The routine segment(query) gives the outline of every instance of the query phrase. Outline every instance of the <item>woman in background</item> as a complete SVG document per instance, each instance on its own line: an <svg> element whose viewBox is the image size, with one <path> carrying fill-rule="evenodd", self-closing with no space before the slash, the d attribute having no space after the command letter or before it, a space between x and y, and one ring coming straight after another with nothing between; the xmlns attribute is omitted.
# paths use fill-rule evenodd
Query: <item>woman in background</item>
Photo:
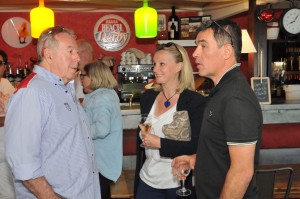
<svg viewBox="0 0 300 199"><path fill-rule="evenodd" d="M5 78L4 77L8 61L8 57L4 50L0 50L0 198L14 199L15 198L15 194L13 180L12 176L11 171L5 158L4 147L4 123L6 111L6 107L9 100L15 89L11 83Z"/></svg>
<svg viewBox="0 0 300 199"><path fill-rule="evenodd" d="M172 169L171 164L172 158L176 157L181 154L192 154L196 152L204 108L205 98L201 95L195 92L193 73L190 61L186 50L181 46L171 42L166 44L160 44L157 48L153 58L155 79L154 89L146 90L141 97L141 114L151 114L152 130L153 134L141 132L142 140L145 146L145 150L139 147L141 142L140 135L137 139L137 159L135 183L135 199L177 199L176 191L180 185L176 177L172 175ZM174 135L168 135L168 133L173 132L174 126L178 125L176 118L179 113L185 112L190 123L189 139L184 140L178 137L174 139L169 139ZM186 179L186 187L192 190L192 196L189 198L196 198L195 191L192 186L192 174Z"/></svg>
<svg viewBox="0 0 300 199"><path fill-rule="evenodd" d="M122 140L123 136L122 119L120 108L119 99L114 89L117 85L117 82L111 72L110 68L100 61L95 61L85 66L81 72L80 76L84 90L86 94L83 103L83 107L89 118L92 130L92 136L99 175L102 199L110 199L110 186L111 182L116 182L121 173L122 167Z"/></svg>

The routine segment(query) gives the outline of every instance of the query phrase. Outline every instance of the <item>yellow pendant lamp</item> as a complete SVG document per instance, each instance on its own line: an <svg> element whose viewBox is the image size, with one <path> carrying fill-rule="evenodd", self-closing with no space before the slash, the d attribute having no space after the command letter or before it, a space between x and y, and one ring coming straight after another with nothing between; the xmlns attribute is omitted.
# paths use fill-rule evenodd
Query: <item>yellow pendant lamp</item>
<svg viewBox="0 0 300 199"><path fill-rule="evenodd" d="M135 26L135 33L137 38L153 38L157 36L157 12L154 8L148 7L148 0L144 0L143 3L143 7L137 9L134 14Z"/></svg>
<svg viewBox="0 0 300 199"><path fill-rule="evenodd" d="M40 34L46 29L50 27L54 27L54 13L51 9L44 7L44 0L39 0L39 7L33 8L30 12L30 20L31 30L31 34L33 38L39 38Z"/></svg>

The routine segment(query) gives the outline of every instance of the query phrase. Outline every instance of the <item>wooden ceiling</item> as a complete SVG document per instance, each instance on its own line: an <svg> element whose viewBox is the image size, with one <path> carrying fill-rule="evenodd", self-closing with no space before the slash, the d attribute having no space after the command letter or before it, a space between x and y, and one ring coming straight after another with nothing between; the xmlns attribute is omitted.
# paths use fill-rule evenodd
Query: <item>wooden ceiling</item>
<svg viewBox="0 0 300 199"><path fill-rule="evenodd" d="M56 11L119 11L123 12L126 11L133 11L138 8L142 6L144 0L44 0L45 6ZM248 0L149 0L148 4L159 11L170 10L171 6L175 6L178 10L187 11L197 11L201 12L210 11L217 9L224 9L232 7L235 9L239 9L235 5L242 5L243 8L248 4ZM0 0L0 12L28 11L33 8L38 6L40 0ZM283 4L288 5L289 2L286 0L256 0L257 5L269 3L276 4ZM237 12L234 9L233 12Z"/></svg>

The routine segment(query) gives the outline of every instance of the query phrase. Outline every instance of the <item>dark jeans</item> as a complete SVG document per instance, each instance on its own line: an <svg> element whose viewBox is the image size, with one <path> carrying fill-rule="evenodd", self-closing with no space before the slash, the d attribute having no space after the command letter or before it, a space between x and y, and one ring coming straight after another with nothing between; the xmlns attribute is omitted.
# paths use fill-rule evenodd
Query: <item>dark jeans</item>
<svg viewBox="0 0 300 199"><path fill-rule="evenodd" d="M100 186L101 190L101 198L104 199L111 199L110 186L110 185L113 181L110 180L106 178L99 173Z"/></svg>

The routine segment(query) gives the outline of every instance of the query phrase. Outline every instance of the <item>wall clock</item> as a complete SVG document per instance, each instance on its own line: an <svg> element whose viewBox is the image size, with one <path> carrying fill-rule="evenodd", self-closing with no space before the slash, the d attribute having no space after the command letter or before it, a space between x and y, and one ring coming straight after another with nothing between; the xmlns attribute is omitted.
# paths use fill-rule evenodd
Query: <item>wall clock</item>
<svg viewBox="0 0 300 199"><path fill-rule="evenodd" d="M3 25L2 26L1 33L4 41L10 46L16 48L22 48L26 46L31 43L32 39L31 34L30 24L26 19L19 17L14 17L5 21Z"/></svg>
<svg viewBox="0 0 300 199"><path fill-rule="evenodd" d="M300 9L296 8L292 8L283 13L280 19L280 24L279 24L282 31L288 35L292 36L296 35L300 33Z"/></svg>

